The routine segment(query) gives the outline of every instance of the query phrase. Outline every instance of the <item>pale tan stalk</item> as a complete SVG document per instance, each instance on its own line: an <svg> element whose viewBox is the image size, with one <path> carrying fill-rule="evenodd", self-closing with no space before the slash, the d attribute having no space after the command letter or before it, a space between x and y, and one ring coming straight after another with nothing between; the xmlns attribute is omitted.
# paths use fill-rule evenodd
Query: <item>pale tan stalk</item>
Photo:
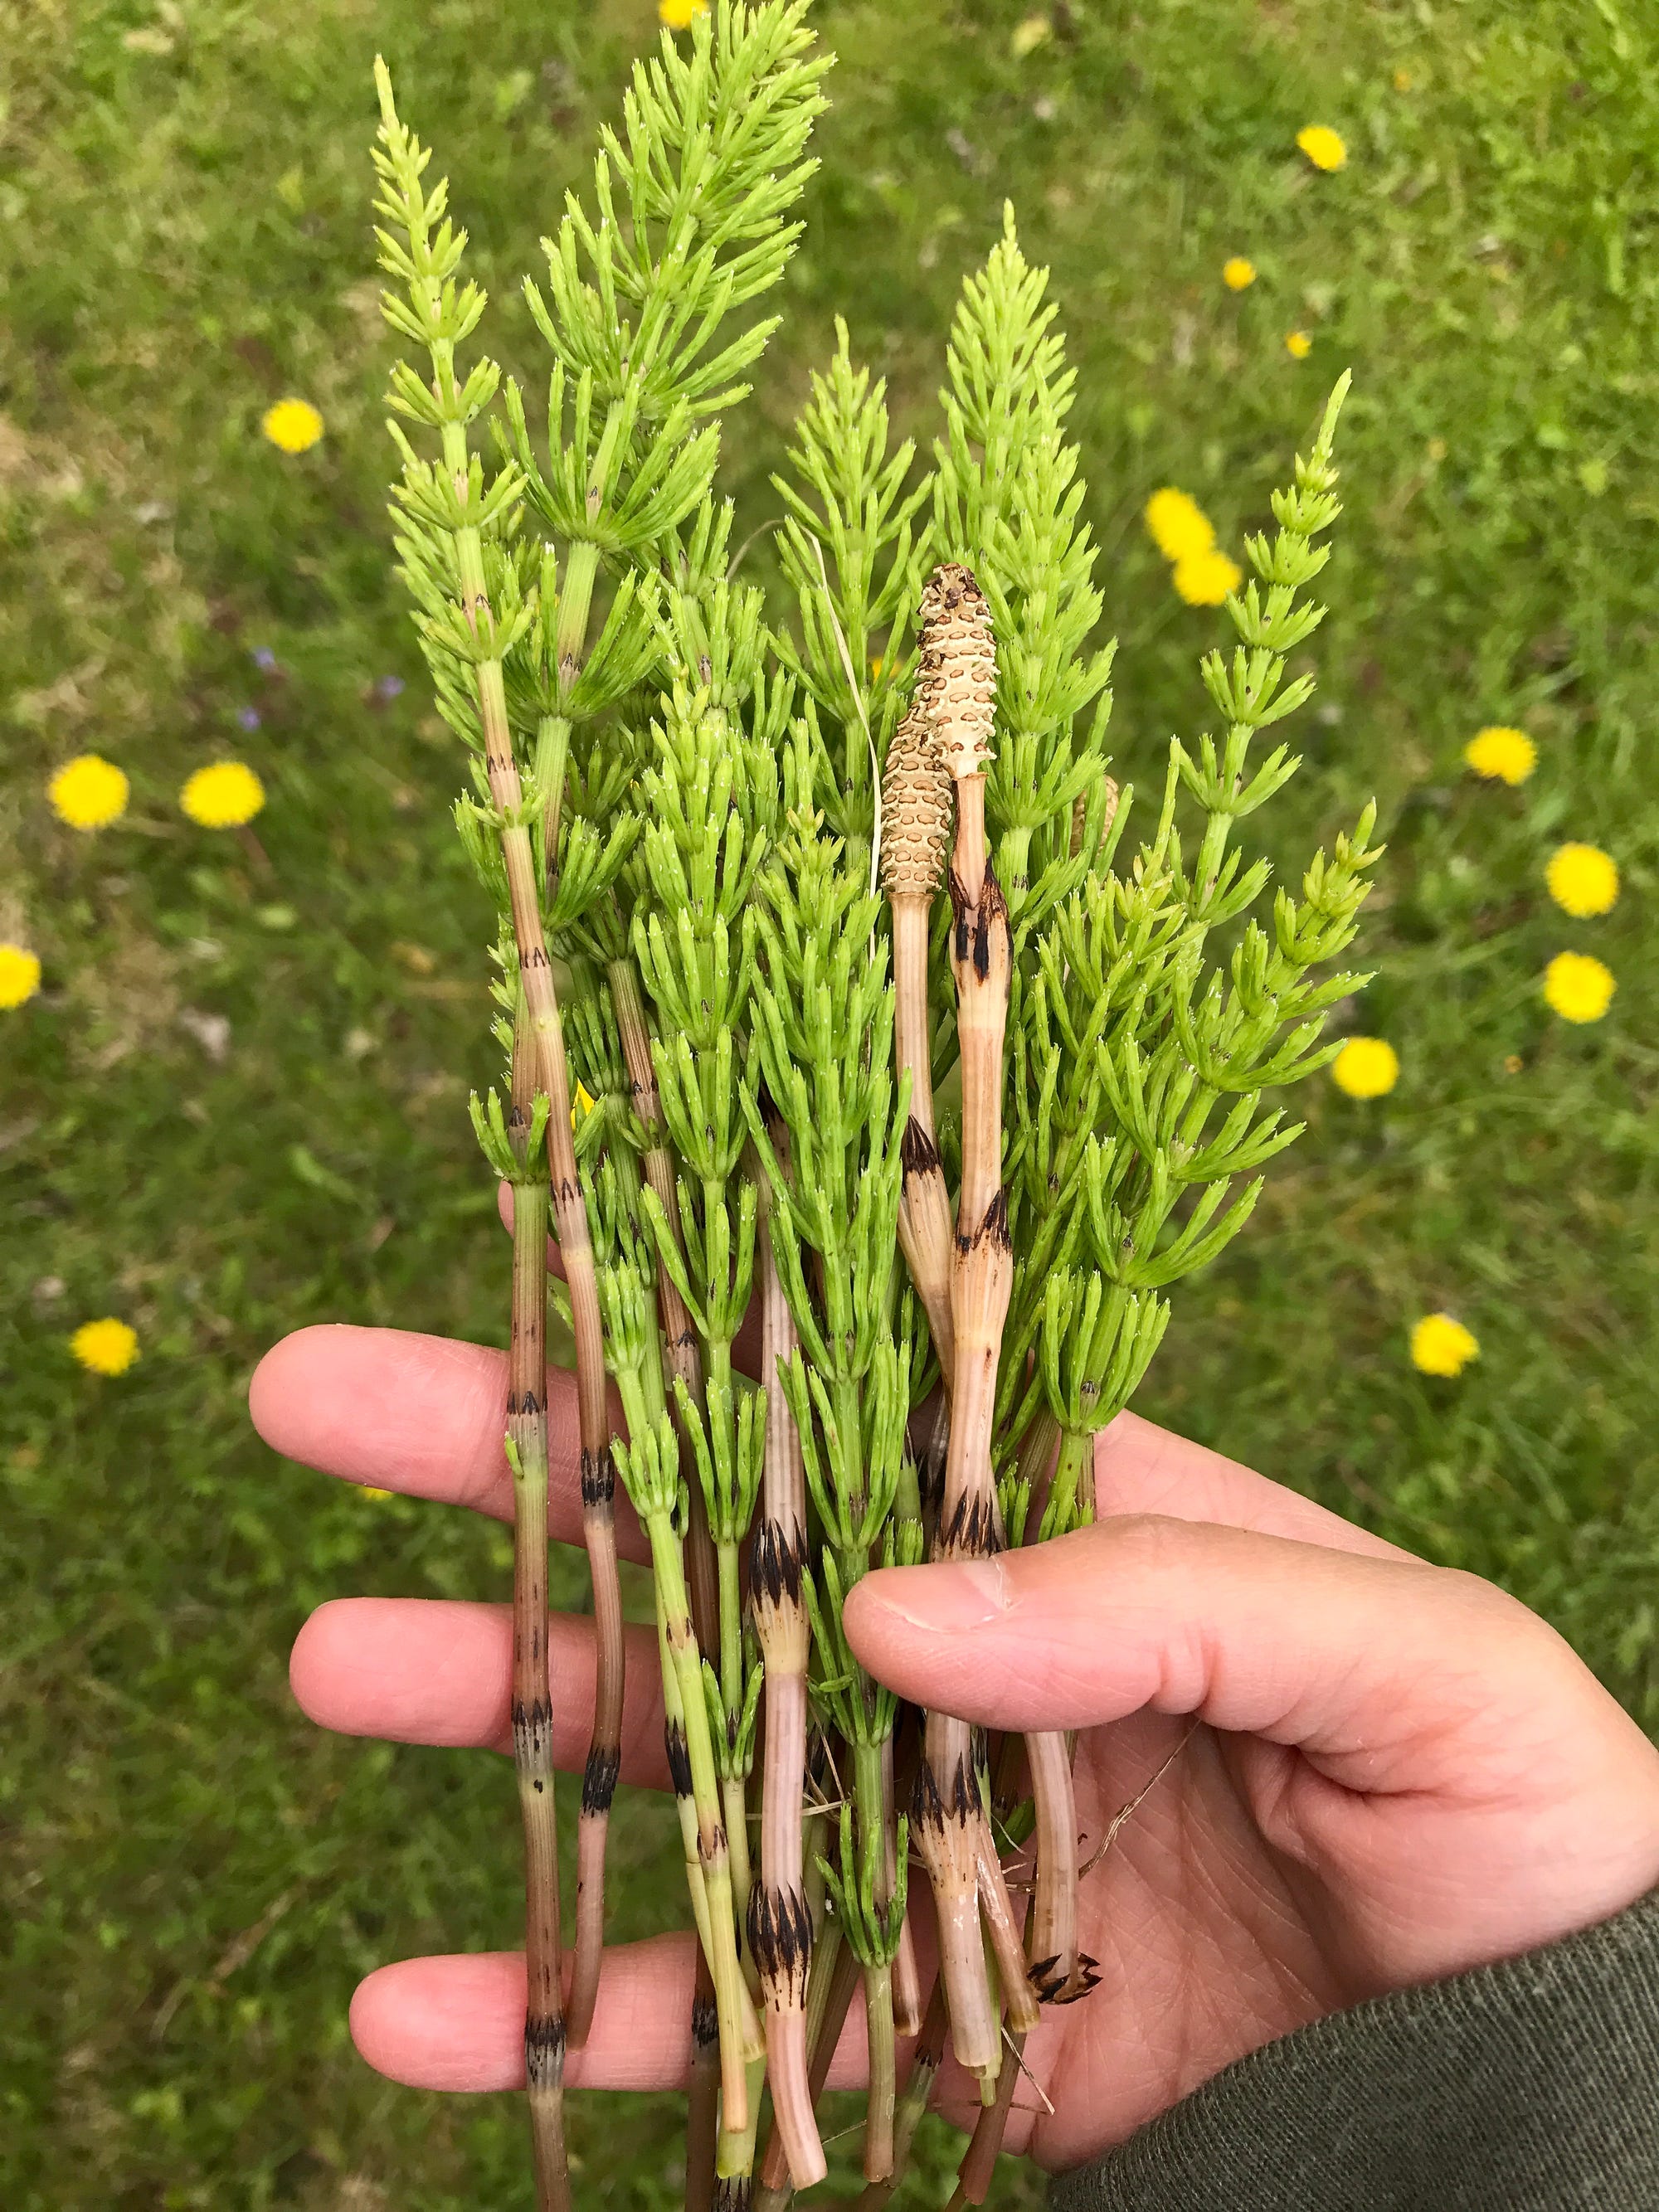
<svg viewBox="0 0 1659 2212"><path fill-rule="evenodd" d="M597 1651L594 1728L584 1782L579 1827L576 1954L565 2024L570 2045L579 2048L591 2023L604 1937L604 1859L610 1807L618 1771L624 1660L601 1322L592 1246L572 1133L569 1085L556 991L544 934L532 830L521 819L522 785L511 738L501 661L489 659L477 664L477 702L490 794L502 821L501 846L529 1031L534 1043L536 1083L550 1099L547 1138L553 1213L569 1293L575 1345L584 1532L592 1586ZM479 532L467 527L455 533L462 608L475 632L489 620ZM444 429L445 463L463 501L469 491L465 430L451 424Z"/></svg>
<svg viewBox="0 0 1659 2212"><path fill-rule="evenodd" d="M511 1719L525 1846L526 1996L525 2056L538 2202L545 2212L563 2212L571 2203L564 2125L563 2070L566 2035L563 2011L560 1888L547 1638L549 1466L545 1328L548 1194L545 1181L532 1170L532 1179L515 1184L507 1433L514 1494L514 1649ZM520 1024L514 1031L509 1135L516 1158L524 1164L537 1086Z"/></svg>
<svg viewBox="0 0 1659 2212"><path fill-rule="evenodd" d="M837 1926L831 1923L820 1937L810 1978L806 2022L809 2057L807 2083L809 2101L814 2108L822 2094L832 2058L862 1973L860 1963ZM793 2191L780 2130L775 2124L761 2162L751 2198L751 2212L784 2212Z"/></svg>
<svg viewBox="0 0 1659 2212"><path fill-rule="evenodd" d="M762 1502L750 1551L750 1600L766 1671L760 1881L750 1892L747 1927L750 1952L760 1974L775 2130L793 2186L804 2189L823 2179L827 2168L808 2081L805 2008L812 1945L811 1922L804 1891L803 1800L805 1793L810 1624L805 1600L807 1547L805 1479L799 1438L777 1374L798 1346L797 1333L775 1264L766 1218L771 1201L766 1177L758 1180L762 1218L757 1236L762 1306L761 1377L768 1395ZM769 1133L780 1162L787 1158L786 1132L775 1119Z"/></svg>
<svg viewBox="0 0 1659 2212"><path fill-rule="evenodd" d="M950 831L950 785L934 747L927 714L918 708L905 718L890 742L883 781L881 873L890 906L895 992L895 1038L896 1069L911 1076L908 1117L902 1141L899 1241L925 1311L947 1394L953 1380L953 1336L950 1285L951 1240L949 1195L935 1139L928 1006L928 916L942 873Z"/></svg>
<svg viewBox="0 0 1659 2212"><path fill-rule="evenodd" d="M1036 1857L1029 1955L1030 1978L1043 2002L1069 2002L1094 1987L1098 1978L1078 1944L1078 1826L1070 1739L1063 1730L1029 1733L1024 1739L1036 1820L1035 1842Z"/></svg>
<svg viewBox="0 0 1659 2212"><path fill-rule="evenodd" d="M938 758L955 785L956 824L950 878L952 918L951 957L956 986L963 1102L963 1166L951 1282L954 1353L951 1431L935 1557L981 1557L1002 1541L990 1454L998 1364L1012 1280L1012 1255L1000 1166L1003 1064L1012 960L1008 913L985 840L984 773L993 749L996 668L988 609L970 571L952 564L935 570L923 595L918 708L927 716ZM914 1833L933 1886L955 2053L991 2101L1000 2064L999 2017L989 1990L981 1936L981 1887L987 1894L990 1933L1000 1955L1012 1917L979 1787L968 1725L947 1715L928 1714ZM1010 1996L1024 1989L1022 1965Z"/></svg>
<svg viewBox="0 0 1659 2212"><path fill-rule="evenodd" d="M953 2051L963 2069L978 2076L985 2098L993 2094L998 2063L1000 2021L987 1975L981 1934L978 1842L984 1823L968 1723L949 1715L930 1711L925 1725L924 1747L913 1805L910 1834L929 1875L938 1924L941 1977L947 1990Z"/></svg>
<svg viewBox="0 0 1659 2212"><path fill-rule="evenodd" d="M949 2203L956 2207L982 2204L988 2194L1019 2079L1024 2072L1023 2056L1030 2027L1036 2023L1035 2004L1028 2019L1011 2020L994 2100L981 2110L959 2169L957 2186ZM1024 1947L1018 1930L1012 1930L1012 1949L1017 1960Z"/></svg>
<svg viewBox="0 0 1659 2212"><path fill-rule="evenodd" d="M1028 2032L1036 2025L1039 2014L1038 1996L1027 1978L1023 1931L1012 1906L1004 1874L988 1821L981 1822L979 1832L978 1884L984 1923L1002 1984L1009 2026L1018 2032Z"/></svg>
<svg viewBox="0 0 1659 2212"><path fill-rule="evenodd" d="M1036 1820L1035 1878L1029 1952L1030 1978L1044 2002L1070 2002L1087 1995L1098 1981L1095 1961L1078 1948L1079 1829L1073 1771L1073 1741L1064 1732L1037 1732L1026 1735L1025 1744ZM1055 1470L1055 1487L1061 1496L1080 1495L1085 1480L1089 1484L1087 1517L1092 1519L1093 1436L1067 1431Z"/></svg>

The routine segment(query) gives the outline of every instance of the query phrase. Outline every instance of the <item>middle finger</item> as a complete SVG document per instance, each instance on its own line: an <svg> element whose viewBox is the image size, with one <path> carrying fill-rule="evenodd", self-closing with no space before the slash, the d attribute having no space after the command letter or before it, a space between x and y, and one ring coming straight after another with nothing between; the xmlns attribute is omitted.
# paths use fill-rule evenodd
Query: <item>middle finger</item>
<svg viewBox="0 0 1659 2212"><path fill-rule="evenodd" d="M485 1747L510 1753L513 1632L511 1608L468 1601L353 1597L327 1602L314 1611L300 1632L290 1658L290 1683L307 1717L338 1733L440 1747ZM595 1664L592 1620L555 1613L549 1619L548 1650L555 1762L563 1771L580 1771L587 1756L592 1722ZM621 1737L622 1782L657 1789L667 1786L659 1650L653 1628L626 1627L625 1692Z"/></svg>

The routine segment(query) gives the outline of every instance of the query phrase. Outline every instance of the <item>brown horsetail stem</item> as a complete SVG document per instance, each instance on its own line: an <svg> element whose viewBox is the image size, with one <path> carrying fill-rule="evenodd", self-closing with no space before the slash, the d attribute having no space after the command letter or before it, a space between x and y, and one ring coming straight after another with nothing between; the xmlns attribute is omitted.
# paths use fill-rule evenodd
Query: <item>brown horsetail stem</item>
<svg viewBox="0 0 1659 2212"><path fill-rule="evenodd" d="M691 2015L691 2050L687 2122L684 2212L712 2212L716 2186L715 2166L719 2124L720 2063L719 2025L713 1978L705 1949L700 1942L697 1953Z"/></svg>
<svg viewBox="0 0 1659 2212"><path fill-rule="evenodd" d="M938 760L956 787L956 826L949 885L953 913L950 955L956 985L963 1100L963 1163L951 1282L954 1348L951 1432L934 1555L940 1559L982 1557L1001 1543L991 1460L992 1429L1001 1339L1012 1285L1013 1260L1000 1168L1003 1063L1012 959L1008 912L986 843L983 779L993 749L996 666L988 608L969 569L949 563L935 569L923 593L917 700ZM984 2102L994 2099L1000 2061L1000 2028L987 1974L983 1935L989 1934L1012 2020L1036 2011L1022 1959L1010 1973L1011 1905L995 1853L968 1724L946 1713L929 1712L915 1797L914 1832L934 1892L954 2049L958 2063L978 2077Z"/></svg>
<svg viewBox="0 0 1659 2212"><path fill-rule="evenodd" d="M563 2012L560 1889L547 1638L549 1466L545 1316L549 1197L545 1172L530 1155L538 1103L521 993L513 1041L509 1135L515 1165L507 1449L514 1478L514 1543L511 1720L525 1844L526 2004L525 2035L526 2082L538 2203L548 2212L562 2212L571 2202L564 2125L563 2072L566 2031Z"/></svg>
<svg viewBox="0 0 1659 2212"><path fill-rule="evenodd" d="M477 664L477 698L490 797L502 823L501 839L529 1034L533 1045L538 1086L549 1097L547 1144L554 1222L569 1292L575 1348L584 1538L590 1565L597 1642L595 1723L583 1783L579 1826L575 1958L566 2024L570 2043L580 2048L591 2026L604 1942L604 1864L610 1809L619 1766L624 1657L601 1323L592 1244L573 1138L570 1089L557 995L543 928L534 848L524 813L521 779L512 742L501 661L493 658ZM463 610L476 635L490 628L479 532L465 528L455 534ZM445 459L459 499L467 498L469 474L464 430L452 424L444 432Z"/></svg>

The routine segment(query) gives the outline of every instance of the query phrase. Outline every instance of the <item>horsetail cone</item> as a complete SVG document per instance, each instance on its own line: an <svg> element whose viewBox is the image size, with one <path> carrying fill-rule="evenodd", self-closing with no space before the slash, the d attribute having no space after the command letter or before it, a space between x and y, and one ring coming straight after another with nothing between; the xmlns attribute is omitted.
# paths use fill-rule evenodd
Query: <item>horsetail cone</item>
<svg viewBox="0 0 1659 2212"><path fill-rule="evenodd" d="M920 698L896 730L889 748L882 786L881 865L883 886L890 899L912 898L931 901L942 880L951 829L951 776L939 753L932 714Z"/></svg>
<svg viewBox="0 0 1659 2212"><path fill-rule="evenodd" d="M993 753L996 665L989 612L983 593L971 571L961 563L945 563L935 568L922 593L918 702L929 724L939 763L955 781L981 775Z"/></svg>

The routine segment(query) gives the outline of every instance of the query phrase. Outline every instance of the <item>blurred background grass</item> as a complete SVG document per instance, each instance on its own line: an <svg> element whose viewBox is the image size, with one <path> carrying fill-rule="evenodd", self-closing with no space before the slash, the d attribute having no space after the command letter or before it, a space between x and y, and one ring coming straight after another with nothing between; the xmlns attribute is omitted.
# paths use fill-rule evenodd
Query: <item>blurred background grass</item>
<svg viewBox="0 0 1659 2212"><path fill-rule="evenodd" d="M513 1942L519 1873L507 1773L483 1758L321 1739L289 1703L285 1650L310 1606L340 1592L504 1593L507 1537L441 1510L368 1498L270 1457L248 1431L243 1390L261 1349L301 1322L346 1317L500 1340L503 1260L463 1099L484 1073L483 911L447 820L459 765L428 708L385 551L384 372L367 220L371 55L382 49L472 231L497 352L535 373L536 342L514 289L656 20L637 0L579 9L398 0L0 0L0 932L42 956L42 994L3 1023L4 1479L0 2201L9 2207L471 2208L529 2203L520 2112L509 2099L443 2101L380 2084L354 2058L343 2021L355 1977L390 1956ZM1310 1129L1227 1263L1183 1296L1144 1408L1431 1555L1496 1577L1554 1619L1638 1713L1655 1718L1655 1034L1644 922L1656 855L1656 35L1630 2L1111 0L1031 15L1024 5L823 0L817 25L842 56L781 336L725 454L744 529L775 512L766 480L837 310L924 436L952 297L1014 198L1031 258L1049 263L1081 379L1077 413L1118 658L1119 769L1144 775L1170 733L1204 726L1194 662L1223 620L1177 601L1138 517L1160 483L1194 493L1236 553L1340 367L1356 369L1317 703L1296 726L1308 763L1270 832L1296 858L1377 793L1390 851L1360 948L1378 978L1354 1020L1400 1050L1399 1088L1365 1106L1313 1085ZM574 2119L585 2197L653 2209L678 2201L674 2106L592 2097ZM230 752L266 781L260 850L185 822L175 793L192 767ZM624 1933L684 1917L660 1810L624 1801ZM44 801L51 769L91 750L132 776L128 817L96 837L63 829ZM1567 836L1608 847L1626 888L1607 921L1569 922L1543 893L1544 859ZM1544 1011L1537 978L1558 949L1595 951L1619 978L1609 1018L1572 1030ZM1407 1328L1442 1306L1474 1328L1482 1358L1455 1384L1413 1373ZM1518 791L1470 780L1459 749L1486 722L1530 731L1540 767ZM118 1382L76 1368L68 1334L102 1313L137 1328L143 1359ZM259 415L286 392L321 408L327 435L297 461L261 441ZM1308 121L1346 135L1348 166L1322 177L1292 150ZM942 2140L905 2201L944 2201ZM1219 278L1236 252L1261 273L1237 296ZM1010 2168L1000 2202L1036 2201Z"/></svg>

